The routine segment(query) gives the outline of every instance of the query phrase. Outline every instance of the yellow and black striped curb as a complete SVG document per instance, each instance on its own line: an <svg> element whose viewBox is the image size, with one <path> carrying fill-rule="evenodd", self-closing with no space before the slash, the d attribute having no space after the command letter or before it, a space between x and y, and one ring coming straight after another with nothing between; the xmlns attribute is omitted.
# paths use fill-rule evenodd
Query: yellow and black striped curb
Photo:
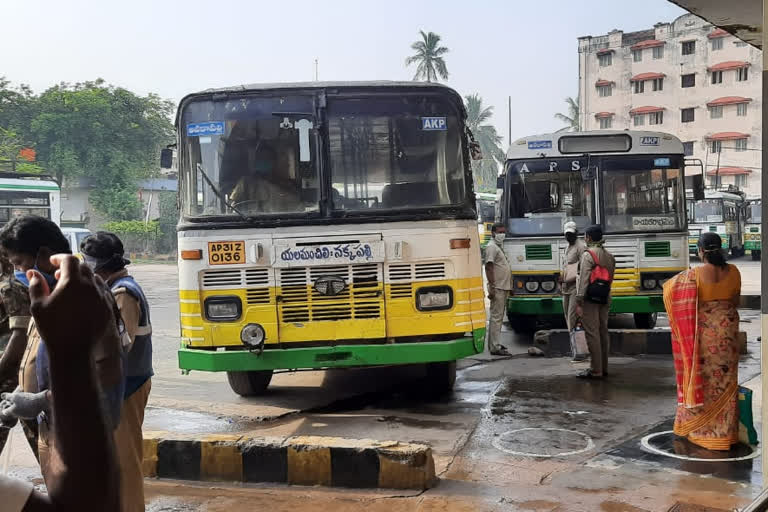
<svg viewBox="0 0 768 512"><path fill-rule="evenodd" d="M609 333L610 337L610 352L614 355L664 355L672 353L671 338L671 333L669 329L658 329L648 330L634 329L614 330L610 329ZM555 357L571 355L570 334L566 329L538 330L534 336L534 345L541 349L547 357ZM744 355L747 351L747 335L742 331L737 334L740 347L740 352Z"/></svg>
<svg viewBox="0 0 768 512"><path fill-rule="evenodd" d="M149 477L204 481L265 482L359 488L427 489L433 486L436 480L432 451L429 445L326 437L300 436L286 439L230 435L185 436L161 432L144 432L144 476Z"/></svg>

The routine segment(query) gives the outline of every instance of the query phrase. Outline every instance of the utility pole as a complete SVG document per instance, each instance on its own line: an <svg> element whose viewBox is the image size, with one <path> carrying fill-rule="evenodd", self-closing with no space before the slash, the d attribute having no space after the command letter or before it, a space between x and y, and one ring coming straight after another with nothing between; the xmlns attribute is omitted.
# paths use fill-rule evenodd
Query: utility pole
<svg viewBox="0 0 768 512"><path fill-rule="evenodd" d="M316 58L314 62L315 66L314 80L317 81L319 81L319 62L317 58Z"/></svg>
<svg viewBox="0 0 768 512"><path fill-rule="evenodd" d="M511 104L511 96L512 95L508 96L508 148L511 148L512 141L511 134L512 127L511 116L512 107Z"/></svg>

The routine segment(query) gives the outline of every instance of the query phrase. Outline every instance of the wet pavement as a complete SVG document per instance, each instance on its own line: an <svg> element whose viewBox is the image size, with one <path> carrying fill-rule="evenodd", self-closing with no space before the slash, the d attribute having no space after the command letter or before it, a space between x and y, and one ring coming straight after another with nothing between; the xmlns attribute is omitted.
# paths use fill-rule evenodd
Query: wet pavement
<svg viewBox="0 0 768 512"><path fill-rule="evenodd" d="M571 363L567 358L547 359L526 356L532 338L505 332L505 341L514 357L497 358L484 354L461 361L456 390L450 395L436 398L425 391L423 367L411 367L277 374L267 396L245 400L231 392L224 375L196 372L183 377L176 367L178 324L175 266L138 264L133 270L139 281L153 283L148 292L153 308L156 374L145 424L146 429L183 433L256 432L268 436L316 435L428 442L433 446L440 485L425 493L411 493L254 485L195 484L147 480L149 511L240 511L268 507L273 510L370 510L374 511L485 510L666 511L678 501L727 510L749 501L761 486L760 459L750 457L745 446L728 455L741 460L725 462L699 461L710 456L668 435L651 436L644 448L643 439L657 432L669 431L675 408L675 380L671 357L658 356L610 358L610 377L603 381L582 381L573 376L586 365ZM759 373L759 314L742 311L742 329L748 332L749 352L740 363L740 382L751 380ZM17 434L9 462L10 473L32 480L40 474ZM611 327L631 327L631 315L612 317ZM675 459L652 450L673 452Z"/></svg>

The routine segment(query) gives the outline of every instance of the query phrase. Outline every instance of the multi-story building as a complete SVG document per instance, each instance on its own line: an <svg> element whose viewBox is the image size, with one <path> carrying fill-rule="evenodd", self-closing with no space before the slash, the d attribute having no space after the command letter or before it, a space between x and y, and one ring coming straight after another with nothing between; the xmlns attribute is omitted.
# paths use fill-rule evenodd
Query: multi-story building
<svg viewBox="0 0 768 512"><path fill-rule="evenodd" d="M579 82L580 122L582 130L609 129L628 129L661 131L675 135L684 142L686 156L702 160L708 185L737 185L750 196L760 196L761 164L761 52L693 14L686 14L669 23L657 23L653 29L627 33L615 30L605 35L579 37Z"/></svg>

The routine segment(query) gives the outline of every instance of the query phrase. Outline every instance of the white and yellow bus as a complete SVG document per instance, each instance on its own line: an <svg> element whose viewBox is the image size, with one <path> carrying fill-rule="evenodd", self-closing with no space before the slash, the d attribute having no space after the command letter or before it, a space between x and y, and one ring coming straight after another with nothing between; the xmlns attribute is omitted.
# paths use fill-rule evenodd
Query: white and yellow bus
<svg viewBox="0 0 768 512"><path fill-rule="evenodd" d="M454 385L456 360L484 351L485 314L475 199L470 162L471 137L466 127L463 100L454 90L438 84L382 82L317 83L243 86L191 94L182 100L177 115L181 216L178 232L182 346L178 361L183 370L226 371L233 391L244 396L264 392L274 371L426 363L433 386L444 389ZM165 150L162 165L170 166L172 154Z"/></svg>
<svg viewBox="0 0 768 512"><path fill-rule="evenodd" d="M574 220L581 234L591 224L601 224L605 237L605 247L616 257L616 272L613 284L611 311L615 313L633 313L637 328L653 328L658 312L664 310L661 287L666 280L688 266L683 145L676 137L664 133L627 131L601 131L597 132L557 133L525 137L515 142L508 151L501 205L502 218L508 230L504 245L513 273L513 292L508 304L508 317L516 330L533 330L538 316L563 314L558 282L567 243L563 235L563 225Z"/></svg>
<svg viewBox="0 0 768 512"><path fill-rule="evenodd" d="M745 252L744 242L745 224L745 204L744 194L736 189L713 190L708 188L705 192L705 199L694 200L689 191L687 201L689 241L689 250L691 255L696 255L698 251L698 242L700 234L706 231L715 232L721 237L723 250L730 252L733 257L743 256Z"/></svg>
<svg viewBox="0 0 768 512"><path fill-rule="evenodd" d="M748 199L745 209L745 220L744 249L750 251L752 260L757 261L761 259L761 214L762 202L761 198Z"/></svg>
<svg viewBox="0 0 768 512"><path fill-rule="evenodd" d="M60 187L51 177L41 175L25 174L10 172L0 172L0 227L16 217L27 215L34 215L44 217L60 225L61 212Z"/></svg>
<svg viewBox="0 0 768 512"><path fill-rule="evenodd" d="M480 236L480 245L484 248L490 240L491 236L491 229L495 221L496 215L496 206L498 201L496 194L484 193L477 193L478 229Z"/></svg>

